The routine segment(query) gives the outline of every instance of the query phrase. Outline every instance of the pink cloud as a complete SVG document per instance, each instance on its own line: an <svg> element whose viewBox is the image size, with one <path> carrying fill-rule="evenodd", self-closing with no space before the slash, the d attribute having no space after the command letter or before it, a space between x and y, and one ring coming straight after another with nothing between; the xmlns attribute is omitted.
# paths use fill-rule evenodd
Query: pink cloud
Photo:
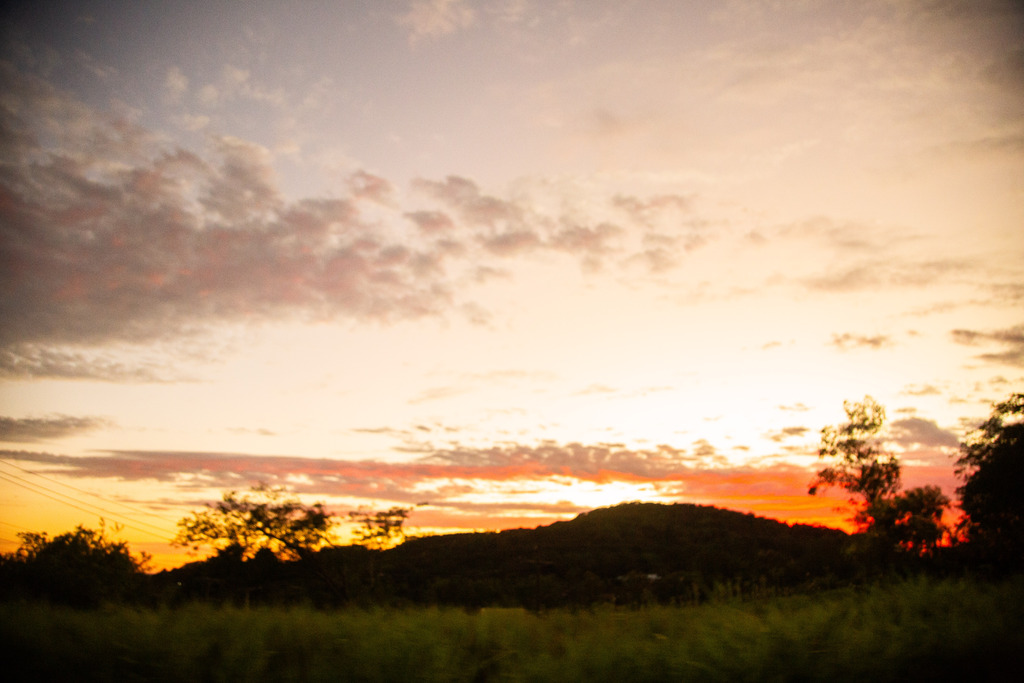
<svg viewBox="0 0 1024 683"><path fill-rule="evenodd" d="M789 522L814 523L849 528L850 509L838 493L812 497L806 493L811 471L791 465L731 467L701 460L682 451L663 446L650 452L600 446L544 444L536 447L504 447L443 451L406 463L354 461L223 453L128 451L112 451L104 455L72 456L20 451L5 451L2 457L32 464L37 471L68 477L90 477L170 483L184 491L195 488L241 489L259 481L285 486L300 476L302 483L291 486L297 492L314 496L333 496L366 500L368 505L389 501L412 506L429 500L431 513L419 514L417 524L435 527L470 528L508 528L528 521L531 526L574 514L584 509L575 503L537 500L538 485L554 477L599 485L622 483L653 485L663 502L690 502L713 505L763 515ZM474 494L473 500L501 495L492 503L467 502L466 494ZM494 487L518 481L519 487Z"/></svg>

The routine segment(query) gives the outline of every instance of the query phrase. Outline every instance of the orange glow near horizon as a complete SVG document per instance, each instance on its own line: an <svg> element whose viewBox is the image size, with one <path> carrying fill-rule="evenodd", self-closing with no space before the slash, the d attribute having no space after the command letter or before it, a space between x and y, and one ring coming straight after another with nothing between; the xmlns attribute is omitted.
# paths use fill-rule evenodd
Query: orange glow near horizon
<svg viewBox="0 0 1024 683"><path fill-rule="evenodd" d="M16 533L124 523L121 536L165 566L187 556L166 546L178 520L226 492L264 482L339 511L416 506L411 525L450 531L535 526L625 501L690 502L851 530L841 494L807 497L822 427L844 421L843 402L870 395L888 410L886 445L905 460L904 485L936 484L952 497L957 446L1003 397L1024 387L1021 292L1024 275L1024 76L1024 8L1012 3L967 3L957 12L938 12L927 3L668 2L656 0L547 3L504 0L396 0L392 3L307 3L299 13L283 3L135 3L90 3L88 18L33 2L3 16L9 44L0 44L3 145L0 178L0 552L17 548Z"/></svg>
<svg viewBox="0 0 1024 683"><path fill-rule="evenodd" d="M775 519L790 524L809 524L854 531L849 505L834 492L816 496L806 495L807 472L789 466L777 469L743 470L736 472L699 471L682 478L648 479L606 471L597 476L578 479L565 475L527 477L518 469L510 479L503 479L496 472L488 472L485 479L471 480L448 476L440 477L446 486L456 485L470 493L453 498L444 504L415 507L406 523L410 534L475 532L537 527L571 519L580 513L625 502L692 502ZM159 542L138 532L149 530L135 526L117 528L117 523L110 520L107 531L117 538L127 540L134 553L144 552L151 556L149 568L154 571L172 568L208 555L208 550L197 554ZM31 530L48 532L51 536L68 531L76 524L61 524L62 516L54 513L49 522ZM339 542L348 543L349 524L340 513ZM436 468L412 468L418 475L432 477L443 473ZM11 538L5 538L0 551L11 552L17 547ZM173 535L173 524L165 522L164 527L170 529L167 538ZM464 477L466 470L456 467L457 474ZM84 522L85 527L96 528L96 523ZM680 495L679 488L684 486L688 493ZM328 505L337 512L344 507ZM510 474L510 470L503 468L501 473ZM553 506L551 500L562 501Z"/></svg>

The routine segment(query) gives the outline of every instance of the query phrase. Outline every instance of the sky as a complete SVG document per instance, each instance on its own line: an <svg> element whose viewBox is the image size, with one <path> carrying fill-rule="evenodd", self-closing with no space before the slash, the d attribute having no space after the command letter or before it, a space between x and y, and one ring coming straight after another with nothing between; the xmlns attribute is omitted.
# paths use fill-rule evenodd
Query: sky
<svg viewBox="0 0 1024 683"><path fill-rule="evenodd" d="M626 500L707 504L781 519L850 528L842 491L808 497L822 427L844 422L843 402L872 396L888 410L886 446L903 460L905 485L937 484L953 497L958 443L998 402L1024 386L1024 8L1015 2L931 0L679 2L672 0L420 0L313 2L43 2L5 5L0 24L0 553L15 549L18 533L105 524L164 567L191 559L168 545L178 520L228 492L264 482L336 511L416 506L407 523L420 533L538 526Z"/></svg>

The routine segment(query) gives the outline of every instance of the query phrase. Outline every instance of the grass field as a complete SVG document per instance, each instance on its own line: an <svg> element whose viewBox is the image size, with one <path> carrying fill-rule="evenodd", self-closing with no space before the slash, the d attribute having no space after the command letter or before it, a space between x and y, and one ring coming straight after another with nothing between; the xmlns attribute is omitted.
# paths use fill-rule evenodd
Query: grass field
<svg viewBox="0 0 1024 683"><path fill-rule="evenodd" d="M0 639L7 680L188 681L601 681L751 681L1020 680L1024 669L1024 579L995 583L917 579L893 584L752 602L725 602L689 607L653 607L634 610L552 611L541 613L495 608L474 613L442 609L317 611L303 608L226 608L200 604L153 610L114 607L88 612L21 602L0 605Z"/></svg>

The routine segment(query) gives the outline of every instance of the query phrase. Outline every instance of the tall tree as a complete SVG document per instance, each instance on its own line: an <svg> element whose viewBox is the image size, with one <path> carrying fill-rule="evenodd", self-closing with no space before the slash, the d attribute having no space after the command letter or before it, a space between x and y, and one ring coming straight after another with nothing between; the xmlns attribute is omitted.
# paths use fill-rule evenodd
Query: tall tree
<svg viewBox="0 0 1024 683"><path fill-rule="evenodd" d="M850 494L849 501L857 507L853 519L860 530L879 542L883 547L924 554L930 552L940 543L946 531L942 517L950 502L937 486L926 486L900 491L902 467L897 456L886 450L882 433L885 422L885 409L868 395L861 403L843 402L848 422L838 426L823 427L818 457L831 459L831 464L819 470L809 486L809 493L814 496L822 487L839 486Z"/></svg>
<svg viewBox="0 0 1024 683"><path fill-rule="evenodd" d="M886 418L884 408L868 395L861 403L843 402L848 422L838 426L827 426L822 429L818 457L832 459L832 464L819 470L809 487L809 493L814 496L821 487L838 486L849 492L850 502L859 506L854 518L860 529L865 530L873 524L872 510L885 500L892 497L900 487L901 464L894 455L885 451L880 436Z"/></svg>
<svg viewBox="0 0 1024 683"><path fill-rule="evenodd" d="M1006 400L995 405L990 418L972 432L961 445L961 456L956 463L957 474L963 478L963 484L957 490L965 516L963 528L967 540L989 560L1008 565L1019 564L1024 557L1024 393L1015 393Z"/></svg>
<svg viewBox="0 0 1024 683"><path fill-rule="evenodd" d="M295 559L305 557L329 543L335 516L325 510L321 502L307 507L296 498L288 497L285 489L267 486L261 483L242 496L234 491L225 493L221 502L209 505L207 510L192 513L178 522L179 529L173 543L180 546L193 547L211 546L221 552L237 552L244 558L251 558L264 547L280 557Z"/></svg>

